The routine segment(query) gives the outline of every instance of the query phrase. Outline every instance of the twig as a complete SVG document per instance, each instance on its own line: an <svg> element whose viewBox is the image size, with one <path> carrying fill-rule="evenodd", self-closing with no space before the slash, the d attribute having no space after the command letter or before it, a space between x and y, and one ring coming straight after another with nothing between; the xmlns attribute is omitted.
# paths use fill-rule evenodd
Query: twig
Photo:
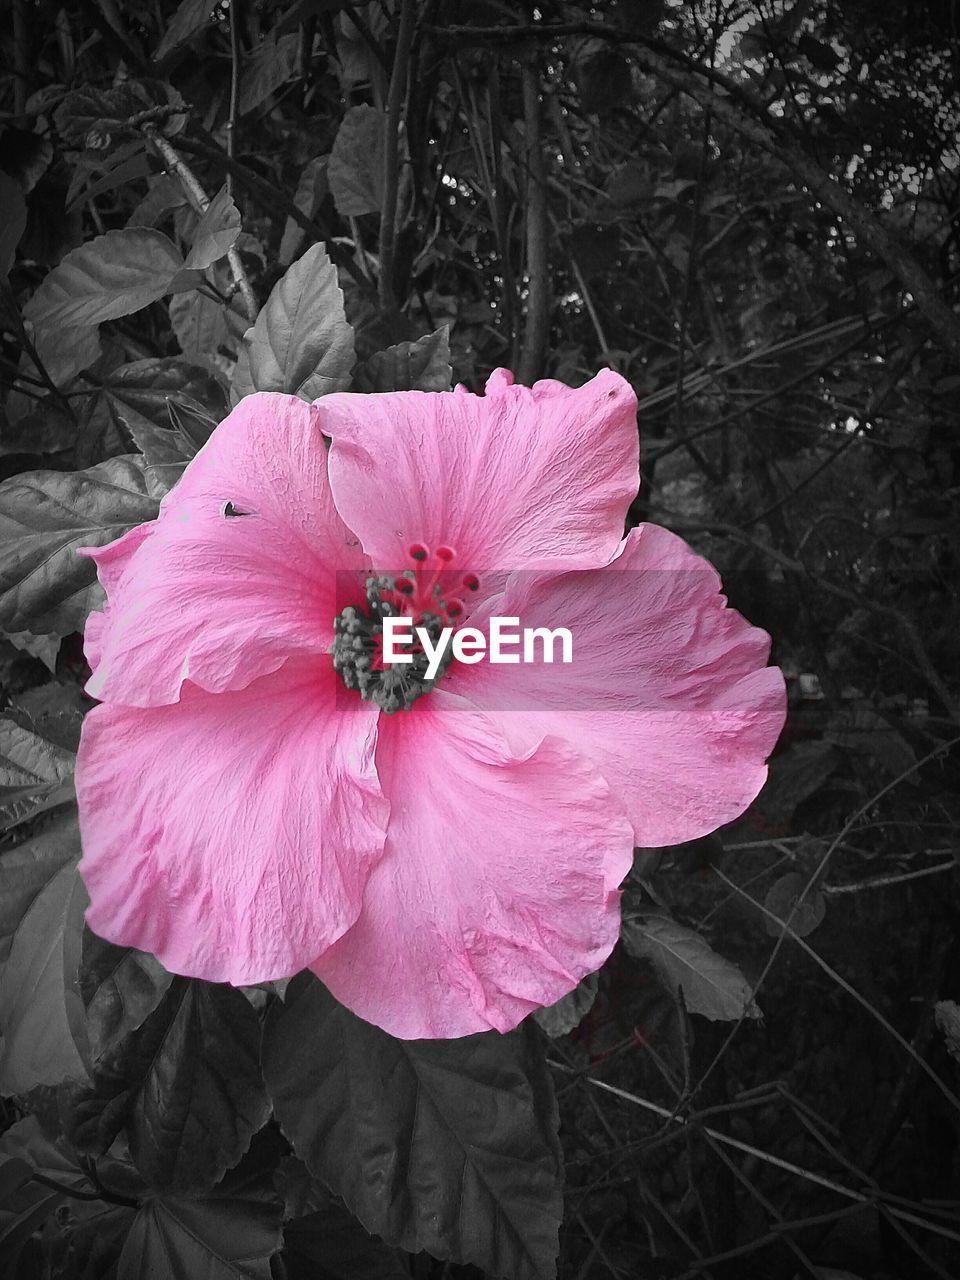
<svg viewBox="0 0 960 1280"><path fill-rule="evenodd" d="M719 1143L829 1190L850 1200L866 1205L876 1205L883 1195L867 1195L834 1180L717 1130L700 1125L695 1115L687 1118L675 1114L670 1110L636 1094L590 1076L583 1076L585 1082L612 1095L655 1114L667 1121L682 1127L693 1125ZM903 1220L960 1243L960 1233L939 1225L883 1200L884 1210ZM577 1074L576 1069L548 1058L548 1065L570 1074Z"/></svg>
<svg viewBox="0 0 960 1280"><path fill-rule="evenodd" d="M209 205L210 201L197 177L170 143L149 124L142 131L165 164L176 176L195 211L202 215ZM259 308L248 277L236 247L231 247L226 254L235 281L243 299L246 312L251 324L256 320Z"/></svg>
<svg viewBox="0 0 960 1280"><path fill-rule="evenodd" d="M231 61L230 91L228 117L226 124L226 152L228 159L232 161L235 155L235 138L238 109L240 53L239 36L239 19L238 8L241 0L229 0L229 26ZM232 197L232 172L228 169L226 176L226 194Z"/></svg>
<svg viewBox="0 0 960 1280"><path fill-rule="evenodd" d="M526 215L526 273L528 281L525 332L518 372L519 382L530 385L543 374L549 336L550 316L550 286L548 256L547 207L544 160L540 137L540 116L539 83L536 64L532 56L525 59L521 71L524 121L524 147L527 184Z"/></svg>
<svg viewBox="0 0 960 1280"><path fill-rule="evenodd" d="M879 876L856 883L845 885L821 885L822 892L829 895L857 893L876 888L892 886L938 874L948 870L959 870L960 866L954 857L937 865L898 875Z"/></svg>
<svg viewBox="0 0 960 1280"><path fill-rule="evenodd" d="M708 522L703 524L674 523L670 526L676 533L708 532L722 535L759 551L781 565L784 569L800 573L828 593L893 621L902 629L912 650L916 664L952 721L960 725L960 706L928 655L919 631L912 619L894 605L881 603L815 573L800 561L748 534L739 527L721 522ZM931 754L937 754L944 748L938 748Z"/></svg>
<svg viewBox="0 0 960 1280"><path fill-rule="evenodd" d="M102 1188L93 1192L87 1192L72 1187L46 1175L33 1171L30 1180L55 1190L69 1197L83 1201L94 1202L101 1201L135 1208L139 1208L139 1202L131 1198L110 1192Z"/></svg>
<svg viewBox="0 0 960 1280"><path fill-rule="evenodd" d="M571 35L589 35L618 44L630 44L636 47L635 60L648 72L694 100L704 111L711 111L749 141L791 169L809 193L810 201L820 200L849 225L863 243L881 258L916 302L940 344L953 355L960 351L960 314L955 312L918 259L901 244L876 215L857 200L806 151L794 125L773 115L766 104L745 85L656 38L594 21L574 23L506 25L495 27L465 27L452 25L433 28L440 37L488 42L537 40L548 41ZM713 85L723 89L724 94L713 93Z"/></svg>
<svg viewBox="0 0 960 1280"><path fill-rule="evenodd" d="M880 1011L811 947L791 926L727 877L715 864L712 869L723 883L762 913L764 917L774 923L814 961L832 981L854 999L900 1046L928 1077L948 1102L960 1113L960 1100L947 1085Z"/></svg>
<svg viewBox="0 0 960 1280"><path fill-rule="evenodd" d="M379 296L381 304L386 310L393 310L397 305L394 279L399 181L399 142L414 26L415 0L402 0L397 41L388 93L384 123L383 172L383 191L379 235Z"/></svg>

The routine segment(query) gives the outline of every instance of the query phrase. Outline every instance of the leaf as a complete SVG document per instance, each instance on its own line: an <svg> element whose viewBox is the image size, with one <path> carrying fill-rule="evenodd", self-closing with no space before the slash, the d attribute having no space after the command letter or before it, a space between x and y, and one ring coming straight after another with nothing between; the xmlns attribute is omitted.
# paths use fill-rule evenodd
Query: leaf
<svg viewBox="0 0 960 1280"><path fill-rule="evenodd" d="M3 1044L0 1056L0 1093L25 1093L39 1086L87 1077L84 1013L77 978L80 955L80 940L87 895L75 868L80 846L75 812L71 812L31 841L0 856L0 885L2 889L2 927L10 945L0 978L0 1024L3 1028Z"/></svg>
<svg viewBox="0 0 960 1280"><path fill-rule="evenodd" d="M34 1235L62 1204L65 1197L61 1191L44 1193L40 1198L4 1225L0 1231L0 1255L8 1266L15 1266L25 1244Z"/></svg>
<svg viewBox="0 0 960 1280"><path fill-rule="evenodd" d="M0 826L6 830L43 811L72 798L74 755L3 715L0 719Z"/></svg>
<svg viewBox="0 0 960 1280"><path fill-rule="evenodd" d="M750 987L745 977L735 965L718 955L698 933L665 916L648 915L637 920L624 922L621 939L630 956L651 962L662 983L676 996L681 989L686 1009L712 1020L735 1020L742 1017L759 1018L761 1013L752 998Z"/></svg>
<svg viewBox="0 0 960 1280"><path fill-rule="evenodd" d="M553 1039L567 1034L577 1027L592 1006L597 995L599 978L597 972L588 975L569 993L553 1004L536 1010L532 1016L543 1031Z"/></svg>
<svg viewBox="0 0 960 1280"><path fill-rule="evenodd" d="M936 1024L944 1036L948 1052L956 1061L960 1063L960 1005L953 1001L943 1000L935 1003L935 1018Z"/></svg>
<svg viewBox="0 0 960 1280"><path fill-rule="evenodd" d="M96 1065L91 1086L74 1091L69 1136L79 1148L101 1155L122 1131L126 1134L134 1164L154 1187L209 1187L240 1159L254 1133L264 1124L270 1111L259 1068L260 1021L242 992L230 987L173 977L156 1010L132 1033L112 1043Z"/></svg>
<svg viewBox="0 0 960 1280"><path fill-rule="evenodd" d="M62 387L78 373L94 364L101 355L102 349L98 327L85 324L72 326L51 325L35 329L31 340L47 373L55 385ZM35 376L35 363L25 354L19 367L30 376Z"/></svg>
<svg viewBox="0 0 960 1280"><path fill-rule="evenodd" d="M142 147L142 138L130 120L148 110L154 111L153 123L170 137L182 128L186 118L186 110L182 97L171 85L159 80L142 80L127 78L109 88L99 88L89 84L67 93L54 113L55 125L65 145L104 153L118 137L134 136Z"/></svg>
<svg viewBox="0 0 960 1280"><path fill-rule="evenodd" d="M329 157L328 176L330 189L338 212L346 218L381 211L383 195L383 168L384 114L371 106L365 104L352 107L347 111L340 125Z"/></svg>
<svg viewBox="0 0 960 1280"><path fill-rule="evenodd" d="M31 1173L35 1170L55 1179L67 1186L89 1192L95 1189L65 1144L52 1141L44 1132L36 1115L30 1115L16 1122L0 1136L0 1156L26 1164Z"/></svg>
<svg viewBox="0 0 960 1280"><path fill-rule="evenodd" d="M263 1048L264 1073L280 1126L312 1174L330 1186L368 1231L413 1253L425 1248L438 1259L474 1263L489 1272L522 1280L554 1275L561 1210L560 1154L556 1136L556 1107L548 1074L528 1026L508 1035L489 1033L452 1041L399 1041L345 1009L307 972L290 981L284 1005L276 1004L267 1016Z"/></svg>
<svg viewBox="0 0 960 1280"><path fill-rule="evenodd" d="M224 256L237 240L241 229L241 216L225 185L213 197L198 222L192 241L192 246L184 264L186 269L205 269Z"/></svg>
<svg viewBox="0 0 960 1280"><path fill-rule="evenodd" d="M173 50L193 37L208 21L217 7L218 0L182 0L167 29L154 55L154 61L161 61Z"/></svg>
<svg viewBox="0 0 960 1280"><path fill-rule="evenodd" d="M153 956L130 948L116 946L100 938L88 929L84 932L80 978L81 990L86 1004L87 1032L91 1061L96 1065L106 1052L139 1028L158 1006L173 978Z"/></svg>
<svg viewBox="0 0 960 1280"><path fill-rule="evenodd" d="M0 1160L0 1208L6 1207L11 1196L31 1179L33 1172L32 1165L17 1157L3 1156Z"/></svg>
<svg viewBox="0 0 960 1280"><path fill-rule="evenodd" d="M4 211L4 216L0 231L0 276L6 276L13 263L16 249L26 228L27 214L26 204L20 185L0 170L0 206Z"/></svg>
<svg viewBox="0 0 960 1280"><path fill-rule="evenodd" d="M169 314L172 329L179 345L185 355L210 357L219 353L219 348L230 340L230 333L225 314L225 307L215 299L200 292L178 294L170 299Z"/></svg>
<svg viewBox="0 0 960 1280"><path fill-rule="evenodd" d="M322 245L314 245L291 266L273 289L254 326L245 333L231 388L232 404L253 391L273 390L295 394L308 401L347 387L355 359L353 330L346 319L337 274Z"/></svg>
<svg viewBox="0 0 960 1280"><path fill-rule="evenodd" d="M632 75L629 61L616 50L602 49L585 58L578 69L581 97L580 107L586 113L604 114L619 107L628 106L632 95Z"/></svg>
<svg viewBox="0 0 960 1280"><path fill-rule="evenodd" d="M139 310L166 294L184 265L180 251L166 235L155 229L137 227L110 231L82 244L68 253L44 279L24 308L24 316L40 329L49 331L60 326L90 325L127 315Z"/></svg>
<svg viewBox="0 0 960 1280"><path fill-rule="evenodd" d="M41 471L24 473L0 484L0 627L12 631L31 630L63 636L82 629L88 612L103 600L92 560L76 555L77 546L103 546L136 525L156 517L160 506L138 455L112 458L84 471L72 473Z"/></svg>
<svg viewBox="0 0 960 1280"><path fill-rule="evenodd" d="M280 1205L238 1195L201 1197L169 1196L149 1198L139 1211L127 1238L119 1261L118 1280L257 1280L271 1280L270 1259L280 1246Z"/></svg>
<svg viewBox="0 0 960 1280"><path fill-rule="evenodd" d="M65 813L54 816L43 831L17 847L0 850L0 966L8 959L16 932L32 904L60 869L77 859L79 844L75 815Z"/></svg>
<svg viewBox="0 0 960 1280"><path fill-rule="evenodd" d="M362 392L381 392L399 390L445 391L451 390L452 376L448 326L444 326L436 331L414 342L402 342L373 354L357 369L353 382L353 389Z"/></svg>
<svg viewBox="0 0 960 1280"><path fill-rule="evenodd" d="M889 778L898 778L910 770L917 764L917 757L909 742L881 715L866 701L861 700L842 708L831 720L824 733L824 741L854 754L868 757ZM908 780L916 784L920 781L915 774Z"/></svg>
<svg viewBox="0 0 960 1280"><path fill-rule="evenodd" d="M756 809L768 821L783 823L789 822L798 806L817 792L836 769L840 758L836 749L826 741L797 742L785 752L770 761L767 781L755 804Z"/></svg>
<svg viewBox="0 0 960 1280"><path fill-rule="evenodd" d="M826 899L818 888L809 892L791 917L792 912L806 886L807 878L795 871L783 875L773 884L766 895L764 904L767 910L782 921L790 920L790 928L798 937L805 937L821 924L826 914ZM782 932L781 925L765 917L764 921L767 932L773 937L779 937Z"/></svg>
<svg viewBox="0 0 960 1280"><path fill-rule="evenodd" d="M9 716L20 726L33 732L55 747L67 753L72 763L78 747L83 717L83 691L75 682L54 680L25 691L14 699L8 710Z"/></svg>
<svg viewBox="0 0 960 1280"><path fill-rule="evenodd" d="M36 635L28 631L21 632L4 632L5 638L19 650L27 653L41 661L51 673L55 673L57 659L60 648L60 638L50 635Z"/></svg>
<svg viewBox="0 0 960 1280"><path fill-rule="evenodd" d="M142 359L119 367L104 382L101 393L109 402L109 408L124 424L137 445L144 452L143 439L156 429L170 429L170 406L206 405L218 421L225 411L222 387L208 370L180 357Z"/></svg>
<svg viewBox="0 0 960 1280"><path fill-rule="evenodd" d="M63 1186L88 1194L98 1190L88 1174L89 1166L81 1167L82 1158L59 1133L55 1115L47 1121L56 1136L48 1136L36 1115L30 1115L15 1123L0 1136L0 1155L22 1160L39 1173L53 1179ZM133 1198L139 1198L146 1190L143 1181L123 1156L111 1154L97 1163L96 1174L101 1183L112 1191ZM74 1201L74 1209L81 1208L79 1202Z"/></svg>
<svg viewBox="0 0 960 1280"><path fill-rule="evenodd" d="M299 36L295 33L289 33L277 39L271 34L253 50L243 57L240 70L240 91L238 101L238 113L242 116L256 108L281 86L294 76L299 58Z"/></svg>
<svg viewBox="0 0 960 1280"><path fill-rule="evenodd" d="M322 1209L288 1223L284 1229L283 1244L283 1258L289 1280L410 1280L410 1272L399 1252L368 1233L346 1209L331 1199Z"/></svg>
<svg viewBox="0 0 960 1280"><path fill-rule="evenodd" d="M294 206L308 218L313 218L329 188L327 177L328 156L322 155L310 160L303 168L293 200ZM306 233L299 223L289 216L286 221L278 256L279 262L286 267L290 264L299 250Z"/></svg>

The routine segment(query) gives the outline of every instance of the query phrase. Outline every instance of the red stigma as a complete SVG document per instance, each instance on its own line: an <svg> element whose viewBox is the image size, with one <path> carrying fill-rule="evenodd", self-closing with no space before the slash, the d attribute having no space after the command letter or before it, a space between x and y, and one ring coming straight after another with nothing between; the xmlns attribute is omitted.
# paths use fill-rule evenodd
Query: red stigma
<svg viewBox="0 0 960 1280"><path fill-rule="evenodd" d="M462 580L462 585L471 591L476 591L479 587L479 578L474 573L468 573Z"/></svg>
<svg viewBox="0 0 960 1280"><path fill-rule="evenodd" d="M449 546L439 546L435 552L435 559L442 563L448 564L454 560L455 556L455 552Z"/></svg>
<svg viewBox="0 0 960 1280"><path fill-rule="evenodd" d="M408 557L415 562L420 563L426 561L429 553L427 548L423 544L415 543L408 548Z"/></svg>

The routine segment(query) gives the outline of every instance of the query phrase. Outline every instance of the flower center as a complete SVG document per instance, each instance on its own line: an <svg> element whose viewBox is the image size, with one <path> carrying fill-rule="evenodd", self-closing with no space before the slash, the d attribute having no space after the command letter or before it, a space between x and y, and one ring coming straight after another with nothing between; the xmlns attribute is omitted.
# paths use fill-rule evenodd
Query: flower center
<svg viewBox="0 0 960 1280"><path fill-rule="evenodd" d="M430 648L435 650L444 628L454 626L464 616L464 603L459 596L446 594L459 586L475 592L480 584L475 574L464 574L457 584L452 567L457 555L450 547L442 546L433 551L417 542L408 549L409 567L398 575L369 576L366 581L366 606L346 606L334 620L333 665L346 688L357 690L363 700L374 701L386 714L409 710L417 699L432 690L450 665L452 651L449 643L433 675L429 677L430 657L415 633L409 651L410 663L385 663L383 657L383 622L386 617L410 617L413 628L422 628L427 634Z"/></svg>

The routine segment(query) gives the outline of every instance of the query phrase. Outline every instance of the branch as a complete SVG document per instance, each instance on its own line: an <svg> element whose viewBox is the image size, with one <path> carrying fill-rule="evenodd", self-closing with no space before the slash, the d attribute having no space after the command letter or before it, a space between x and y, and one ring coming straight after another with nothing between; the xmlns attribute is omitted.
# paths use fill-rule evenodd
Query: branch
<svg viewBox="0 0 960 1280"><path fill-rule="evenodd" d="M195 211L202 215L211 202L196 176L174 148L151 124L142 131L165 164L176 176ZM231 247L226 254L235 281L242 296L251 325L256 319L259 308L248 277L241 261L239 253L235 247Z"/></svg>
<svg viewBox="0 0 960 1280"><path fill-rule="evenodd" d="M226 125L226 153L231 162L235 155L235 138L238 110L240 55L239 28L239 15L238 11L240 0L229 0L229 24L231 64L230 92L228 114ZM226 176L226 191L228 196L232 197L232 173L228 170Z"/></svg>
<svg viewBox="0 0 960 1280"><path fill-rule="evenodd" d="M720 535L758 551L780 565L783 569L799 573L830 594L895 622L902 630L914 656L915 661L931 689L935 692L943 708L954 723L960 724L960 706L929 657L920 632L912 618L895 606L881 603L811 571L804 563L746 533L739 527L722 522L695 524L671 522L670 527L676 533L706 532Z"/></svg>
<svg viewBox="0 0 960 1280"><path fill-rule="evenodd" d="M397 305L394 288L394 272L399 182L399 140L414 28L415 0L402 0L398 36L388 93L384 125L384 156L383 189L379 237L379 295L382 306L387 310L393 310Z"/></svg>
<svg viewBox="0 0 960 1280"><path fill-rule="evenodd" d="M428 28L439 37L478 43L516 42L533 39L547 41L575 35L590 36L621 45L631 44L637 47L636 60L649 72L694 100L705 111L710 110L748 140L786 165L814 199L818 199L850 225L861 241L883 260L923 313L939 344L952 354L960 353L960 316L944 299L936 284L918 260L886 228L880 218L855 200L804 148L793 125L772 115L765 103L732 78L693 59L662 41L596 21L490 27L453 26ZM710 84L723 89L724 95L711 93Z"/></svg>
<svg viewBox="0 0 960 1280"><path fill-rule="evenodd" d="M518 372L519 382L530 385L543 373L549 336L551 306L548 255L547 206L544 161L540 135L540 110L538 77L534 61L529 57L522 65L522 83L527 187L526 214L526 261L528 284L525 334Z"/></svg>
<svg viewBox="0 0 960 1280"><path fill-rule="evenodd" d="M331 259L339 269L347 270L361 287L369 283L352 258L337 242L331 228L318 220L319 214L309 217L300 209L282 186L271 183L241 162L231 158L219 147L206 140L182 136L176 141L180 150L200 157L221 169L227 175L231 174L268 210L279 216L289 217L318 242L323 242Z"/></svg>

